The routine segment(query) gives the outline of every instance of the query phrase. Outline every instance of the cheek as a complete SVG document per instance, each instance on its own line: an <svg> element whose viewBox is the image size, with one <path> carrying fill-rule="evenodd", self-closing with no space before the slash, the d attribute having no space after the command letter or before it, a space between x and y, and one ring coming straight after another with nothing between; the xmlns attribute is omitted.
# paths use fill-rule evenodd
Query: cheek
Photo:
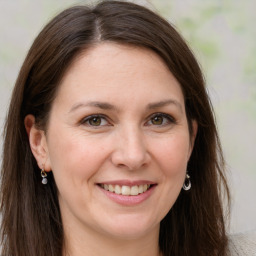
<svg viewBox="0 0 256 256"><path fill-rule="evenodd" d="M76 182L83 182L93 176L100 167L104 161L106 157L107 153L106 154L107 149L104 145L103 141L94 139L80 134L81 133L63 133L59 132L51 135L49 147L49 154L51 166L56 179L61 175L63 180L64 178L71 179Z"/></svg>
<svg viewBox="0 0 256 256"><path fill-rule="evenodd" d="M155 156L158 160L158 163L163 171L164 175L168 177L182 176L183 177L187 167L188 158L190 146L189 143L189 139L187 135L182 135L184 136L174 136L171 138L167 140L163 140L155 149Z"/></svg>

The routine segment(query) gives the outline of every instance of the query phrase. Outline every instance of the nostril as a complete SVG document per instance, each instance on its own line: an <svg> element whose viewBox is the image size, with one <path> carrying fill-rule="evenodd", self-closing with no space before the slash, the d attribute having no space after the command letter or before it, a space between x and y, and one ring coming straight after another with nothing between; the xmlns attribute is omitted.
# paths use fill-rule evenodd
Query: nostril
<svg viewBox="0 0 256 256"><path fill-rule="evenodd" d="M115 147L112 153L112 163L116 166L120 168L126 168L129 170L137 170L143 168L148 164L150 157L148 154L145 142L141 130L138 129L137 125L135 126L130 124L126 125L124 129L119 129L120 133L117 134L118 137L115 138L116 143L114 145Z"/></svg>
<svg viewBox="0 0 256 256"><path fill-rule="evenodd" d="M114 152L112 156L112 163L116 166L123 169L124 168L126 168L130 170L137 170L143 168L147 165L149 161L148 162L149 157L145 153L138 155L140 154L131 154L128 152L122 151L124 152Z"/></svg>

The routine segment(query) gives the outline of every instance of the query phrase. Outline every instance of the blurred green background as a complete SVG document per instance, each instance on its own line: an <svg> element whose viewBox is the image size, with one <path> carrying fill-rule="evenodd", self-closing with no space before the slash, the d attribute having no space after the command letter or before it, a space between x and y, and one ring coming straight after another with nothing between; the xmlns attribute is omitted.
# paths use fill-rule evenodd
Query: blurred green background
<svg viewBox="0 0 256 256"><path fill-rule="evenodd" d="M256 202L255 198L256 190L256 30L255 26L256 22L256 0L162 0L140 1L132 1L152 8L169 20L185 38L200 62L206 78L208 90L211 96L216 113L220 135L229 171L229 182L231 186L233 199L231 217L230 233L256 229ZM94 3L92 1L42 0L0 0L0 126L2 131L3 124L11 92L20 67L33 40L47 21L60 11L75 4ZM0 150L2 145L1 137Z"/></svg>

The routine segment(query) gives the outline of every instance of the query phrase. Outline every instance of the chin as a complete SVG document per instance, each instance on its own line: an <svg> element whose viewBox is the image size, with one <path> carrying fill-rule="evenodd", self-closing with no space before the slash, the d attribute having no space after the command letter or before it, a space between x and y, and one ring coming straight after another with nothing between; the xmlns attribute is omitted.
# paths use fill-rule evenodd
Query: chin
<svg viewBox="0 0 256 256"><path fill-rule="evenodd" d="M151 220L147 220L147 218L139 216L137 216L134 218L122 217L114 218L114 222L108 229L107 227L107 232L110 236L115 237L119 239L126 239L124 240L136 239L140 238L155 230L159 233L160 223L161 222L154 222Z"/></svg>

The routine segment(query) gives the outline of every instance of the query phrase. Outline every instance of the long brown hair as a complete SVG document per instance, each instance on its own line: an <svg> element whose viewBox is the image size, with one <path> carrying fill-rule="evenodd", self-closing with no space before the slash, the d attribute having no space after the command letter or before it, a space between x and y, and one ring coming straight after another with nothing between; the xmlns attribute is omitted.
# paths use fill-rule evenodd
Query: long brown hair
<svg viewBox="0 0 256 256"><path fill-rule="evenodd" d="M24 125L24 119L26 115L31 114L35 116L37 126L46 131L48 116L60 82L67 69L78 55L95 44L105 41L112 41L117 43L134 45L150 49L162 57L169 69L179 82L182 88L185 100L186 114L191 132L192 121L196 120L198 124L198 131L193 152L188 164L188 169L191 177L192 187L190 191L182 191L173 207L162 221L160 226L159 247L164 256L171 255L193 256L216 255L226 255L227 241L223 215L222 196L224 191L229 198L229 193L224 173L224 162L216 127L212 107L206 91L204 80L200 68L191 51L182 38L168 22L153 12L141 6L131 3L115 1L104 1L93 7L79 6L70 8L57 15L41 32L35 40L22 66L14 88L4 131L4 145L1 180L1 201L2 223L1 227L2 251L2 256L61 256L64 241L64 237L57 193L57 188L52 174L46 187L41 184L40 171L30 149L29 143Z"/></svg>

